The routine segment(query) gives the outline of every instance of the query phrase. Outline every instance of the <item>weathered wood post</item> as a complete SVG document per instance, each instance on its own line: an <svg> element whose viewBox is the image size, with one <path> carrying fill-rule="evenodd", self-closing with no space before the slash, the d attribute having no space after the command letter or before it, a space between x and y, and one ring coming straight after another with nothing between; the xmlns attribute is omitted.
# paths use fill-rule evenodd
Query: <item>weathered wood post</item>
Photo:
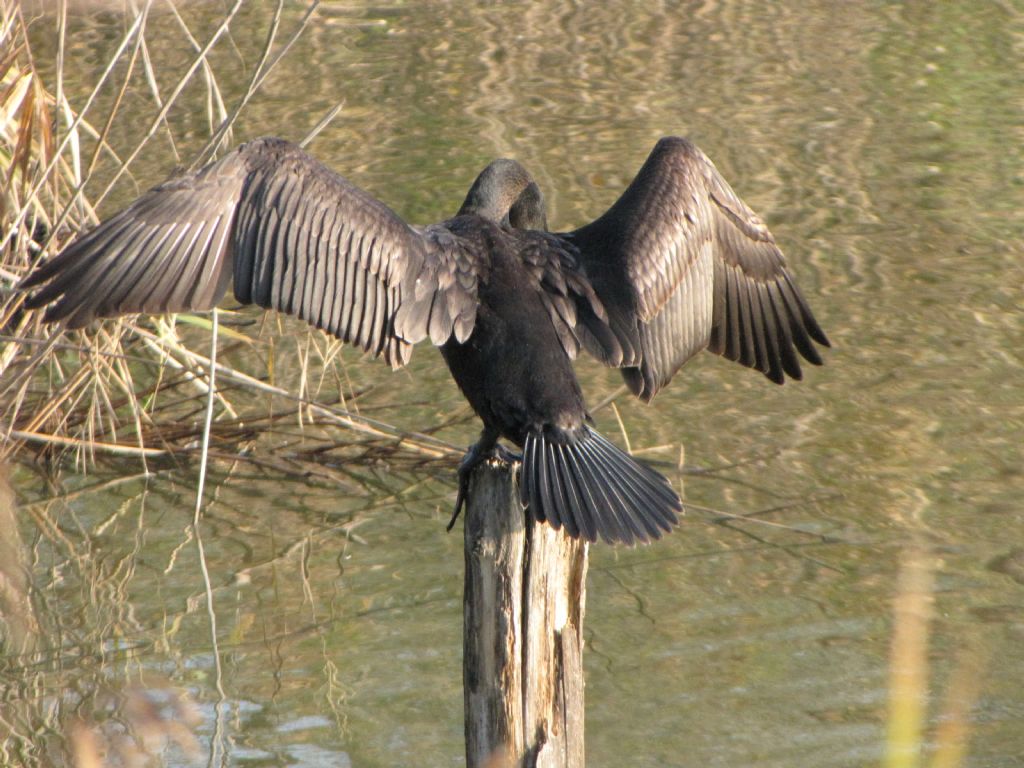
<svg viewBox="0 0 1024 768"><path fill-rule="evenodd" d="M587 545L545 524L536 524L519 503L516 477L520 466L492 460L480 465L472 475L465 516L464 657L464 691L467 768L546 767L584 767L584 685L582 661Z"/></svg>

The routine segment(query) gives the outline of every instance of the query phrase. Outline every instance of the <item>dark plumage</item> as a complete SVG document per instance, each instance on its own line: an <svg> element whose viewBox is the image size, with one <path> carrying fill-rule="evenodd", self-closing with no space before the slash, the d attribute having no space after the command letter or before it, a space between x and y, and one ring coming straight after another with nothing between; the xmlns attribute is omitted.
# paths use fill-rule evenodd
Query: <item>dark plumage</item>
<svg viewBox="0 0 1024 768"><path fill-rule="evenodd" d="M548 234L542 193L522 166L512 160L496 160L478 176L456 217L436 225L412 228L385 206L286 141L264 138L246 144L198 172L157 186L28 275L21 287L38 289L26 302L30 308L48 306L44 319L79 328L95 318L129 313L204 310L217 305L232 279L237 300L290 313L399 367L409 361L412 345L426 337L439 346L454 378L485 426L461 468L457 514L471 467L505 438L524 448L520 497L536 518L589 540L648 541L671 529L682 504L665 479L616 448L592 429L571 361L582 347L621 371L632 392L649 401L688 358L704 347L758 370L776 382L801 376L797 353L815 365L822 363L813 343L828 344L764 223L739 199L700 150L682 138L662 138L623 196L599 219L570 233Z"/></svg>

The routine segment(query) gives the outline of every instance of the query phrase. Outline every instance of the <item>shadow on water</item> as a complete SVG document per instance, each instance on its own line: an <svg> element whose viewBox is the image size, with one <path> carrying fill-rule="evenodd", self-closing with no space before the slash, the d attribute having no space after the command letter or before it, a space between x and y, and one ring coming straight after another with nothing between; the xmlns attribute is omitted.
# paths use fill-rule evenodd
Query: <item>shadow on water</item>
<svg viewBox="0 0 1024 768"><path fill-rule="evenodd" d="M593 550L586 627L588 765L997 767L1018 765L1024 750L1024 547L1021 368L1024 223L1022 17L1009 3L843 4L822 1L796 6L746 2L636 5L632 7L327 3L236 125L235 141L273 132L297 140L342 98L342 115L310 146L313 152L414 222L435 221L453 211L479 167L496 155L516 156L536 175L552 205L553 227L568 230L606 208L663 133L691 134L772 228L835 345L825 368L780 389L708 355L693 361L649 409L620 395L616 375L581 360L582 383L602 428L669 475L689 508L681 529L653 547ZM462 761L461 536L445 534L456 450L475 437L476 425L433 350L419 349L409 370L393 374L283 320L228 315L218 360L261 383L399 426L385 437L339 428L328 413L240 380L224 382L201 532L217 622L216 659L193 523L203 362L158 368L141 361L145 340L128 349L123 367L141 395L145 443L172 453L140 459L81 457L32 444L12 458L11 492L0 493L0 762L35 765L156 757L173 766L207 762L213 749L231 765L432 765ZM125 201L197 152L209 130L207 89L191 86L104 209ZM119 9L70 15L63 87L79 109L128 24ZM273 6L246 4L210 63L228 105L243 91L273 20ZM147 42L163 98L195 53L175 15L154 7ZM128 92L96 174L101 190L152 114L152 90L142 77ZM67 401L94 408L74 426L130 446L135 418L114 386L110 406L91 390ZM30 27L34 57L51 76L57 54L54 17L45 8ZM191 31L214 28L223 7L183 3L178 10ZM49 373L54 381L95 360L61 348ZM179 337L207 351L208 326L177 324ZM302 9L288 8L280 28L294 30ZM119 96L112 88L99 94L99 115ZM26 393L45 405L46 385Z"/></svg>

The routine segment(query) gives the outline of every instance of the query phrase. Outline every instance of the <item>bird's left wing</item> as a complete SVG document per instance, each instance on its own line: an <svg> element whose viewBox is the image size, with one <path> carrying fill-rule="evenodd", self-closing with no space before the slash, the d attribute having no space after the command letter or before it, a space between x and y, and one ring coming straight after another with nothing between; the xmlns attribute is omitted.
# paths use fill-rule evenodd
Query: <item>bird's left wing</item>
<svg viewBox="0 0 1024 768"><path fill-rule="evenodd" d="M649 401L689 357L705 348L760 371L777 383L802 376L794 349L815 365L822 363L812 341L828 346L828 342L789 272L782 254L761 219L735 194L703 152L686 139L671 137L660 140L630 186L605 214L592 223L562 237L578 248L585 270L608 313L612 327L635 330L636 342L630 356L628 347L622 363L624 379L636 395Z"/></svg>

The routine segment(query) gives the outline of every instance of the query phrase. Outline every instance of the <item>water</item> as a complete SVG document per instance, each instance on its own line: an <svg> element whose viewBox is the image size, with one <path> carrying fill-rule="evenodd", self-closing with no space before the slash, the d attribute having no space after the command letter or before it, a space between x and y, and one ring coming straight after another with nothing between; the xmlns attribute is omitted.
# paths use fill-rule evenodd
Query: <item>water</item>
<svg viewBox="0 0 1024 768"><path fill-rule="evenodd" d="M435 221L453 213L478 169L495 156L515 156L536 175L549 200L551 227L565 230L595 217L614 200L660 135L689 134L772 229L834 345L825 367L784 388L709 354L693 361L650 408L620 396L615 402L631 444L667 466L690 508L681 529L660 543L637 550L593 547L586 631L588 765L851 766L879 764L898 740L900 718L924 700L923 754L951 756L949 723L963 725L965 766L1024 766L1024 519L1021 471L1024 211L1022 13L1011 4L814 3L782 7L758 3L637 4L615 9L565 5L327 4L240 120L236 140L270 133L300 139L335 102L346 107L310 150L413 222ZM41 695L102 700L96 688L129 682L187 692L201 755L217 743L233 765L440 765L461 763L461 537L443 532L454 493L451 462L372 468L376 489L292 480L251 465L216 465L203 537L215 599L225 702L219 701L198 557L188 533L197 472L168 463L144 481L137 463L103 461L85 477L70 468L61 476L67 490L102 486L65 501L26 465L16 470L22 543L31 552L48 644L60 662ZM370 391L360 407L406 429L422 430L467 411L435 351L421 348L408 376L346 354L343 374ZM246 7L212 62L229 101L245 86L273 12L255 3ZM82 12L73 17L70 93L86 94L124 26L120 15ZM196 87L170 116L184 163L206 135L203 93ZM190 58L179 34L149 36L167 90ZM143 189L177 162L160 136L134 171ZM590 402L597 403L620 386L616 375L584 360L578 368ZM45 14L32 27L37 59L53 53L52 25ZM217 4L182 9L196 34L222 11ZM476 424L464 417L440 432L461 446L475 438ZM130 147L140 125L128 119L114 127L113 146ZM894 645L920 643L918 678ZM188 752L171 742L163 756L172 765L191 764ZM603 432L621 437L613 412L597 414ZM125 109L149 110L142 88L129 93ZM177 29L173 17L158 13L152 28ZM287 9L282 34L295 27L300 10ZM678 474L681 446L686 465L714 472Z"/></svg>

